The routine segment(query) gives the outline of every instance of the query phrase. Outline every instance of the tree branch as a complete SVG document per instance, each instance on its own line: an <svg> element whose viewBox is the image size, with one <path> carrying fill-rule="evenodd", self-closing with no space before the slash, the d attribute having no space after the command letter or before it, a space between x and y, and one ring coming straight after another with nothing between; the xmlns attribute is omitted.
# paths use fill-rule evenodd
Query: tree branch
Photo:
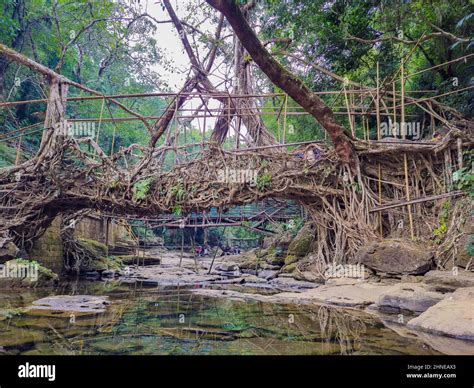
<svg viewBox="0 0 474 388"><path fill-rule="evenodd" d="M286 69L274 59L270 53L266 50L234 1L228 0L206 0L211 6L224 14L240 41L254 61L273 83L282 89L318 121L328 133L332 141L338 155L343 162L351 164L354 168L357 163L358 159L353 147L352 138L336 120L332 110L300 80Z"/></svg>

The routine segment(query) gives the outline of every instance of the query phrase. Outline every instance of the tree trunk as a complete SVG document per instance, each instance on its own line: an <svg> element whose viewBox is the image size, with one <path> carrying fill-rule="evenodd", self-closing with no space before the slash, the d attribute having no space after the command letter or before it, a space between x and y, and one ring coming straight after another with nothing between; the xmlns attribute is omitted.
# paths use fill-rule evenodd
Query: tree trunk
<svg viewBox="0 0 474 388"><path fill-rule="evenodd" d="M336 151L343 162L348 163L352 166L356 165L358 159L354 149L351 136L346 132L342 126L338 124L332 111L326 104L294 75L287 70L274 59L261 43L257 36L248 23L235 1L229 0L206 0L211 6L224 14L239 39L254 61L269 78L272 82L283 90L317 120L324 128L330 136Z"/></svg>

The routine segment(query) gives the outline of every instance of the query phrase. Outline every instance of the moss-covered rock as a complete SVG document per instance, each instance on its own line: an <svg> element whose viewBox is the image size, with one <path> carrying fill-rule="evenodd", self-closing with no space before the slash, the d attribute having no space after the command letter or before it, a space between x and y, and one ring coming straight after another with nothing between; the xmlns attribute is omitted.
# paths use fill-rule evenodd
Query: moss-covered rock
<svg viewBox="0 0 474 388"><path fill-rule="evenodd" d="M119 255L114 257L117 257L115 258L121 260L122 264L125 265L132 265L136 264L145 265L157 265L161 264L162 259L158 257L148 256L142 257L144 256L130 255Z"/></svg>
<svg viewBox="0 0 474 388"><path fill-rule="evenodd" d="M89 265L88 271L95 271L114 270L118 270L122 268L123 264L122 260L118 257L116 256L108 256L106 257L99 257L95 260L92 261L90 267Z"/></svg>
<svg viewBox="0 0 474 388"><path fill-rule="evenodd" d="M368 268L378 273L397 275L421 275L429 271L433 265L433 252L428 245L406 239L384 239L386 240L372 242L358 251L354 258L350 260L352 264L358 263L363 264Z"/></svg>
<svg viewBox="0 0 474 388"><path fill-rule="evenodd" d="M103 257L107 255L107 246L104 244L98 241L90 239L82 238L82 237L78 239L78 241L83 247L98 257Z"/></svg>
<svg viewBox="0 0 474 388"><path fill-rule="evenodd" d="M265 257L265 262L271 265L282 266L285 262L284 256L275 252Z"/></svg>
<svg viewBox="0 0 474 388"><path fill-rule="evenodd" d="M287 254L287 255L284 260L284 264L286 265L290 265L296 263L300 258L297 256L293 254Z"/></svg>
<svg viewBox="0 0 474 388"><path fill-rule="evenodd" d="M256 269L258 263L262 261L259 257L258 258L255 251L248 251L250 252L246 252L241 255L241 260L238 265L239 265L239 268L244 269Z"/></svg>
<svg viewBox="0 0 474 388"><path fill-rule="evenodd" d="M270 246L270 247L263 249L259 249L255 251L255 256L258 258L263 259L268 256L273 255L275 252L275 248L274 246Z"/></svg>
<svg viewBox="0 0 474 388"><path fill-rule="evenodd" d="M297 264L295 263L290 263L292 264L288 264L284 265L282 269L280 270L284 273L292 273L296 270Z"/></svg>
<svg viewBox="0 0 474 388"><path fill-rule="evenodd" d="M297 262L300 259L304 257L310 252L312 244L314 240L314 232L312 226L309 224L305 224L307 225L303 226L288 246L288 250L284 262L287 265Z"/></svg>

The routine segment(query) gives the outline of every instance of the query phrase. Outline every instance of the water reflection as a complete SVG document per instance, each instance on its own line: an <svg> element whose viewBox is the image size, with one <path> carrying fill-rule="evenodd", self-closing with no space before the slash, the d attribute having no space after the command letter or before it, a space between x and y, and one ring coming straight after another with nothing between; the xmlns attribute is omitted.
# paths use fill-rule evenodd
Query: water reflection
<svg viewBox="0 0 474 388"><path fill-rule="evenodd" d="M145 288L137 284L75 282L57 290L41 291L23 290L19 292L4 293L0 298L0 352L6 354L192 354L379 354L433 354L437 352L415 339L399 336L371 315L358 311L343 310L325 306L301 306L211 298L195 295L190 289L168 288ZM75 294L108 295L113 303L103 314L55 312L42 310L30 311L23 310L33 301L46 295Z"/></svg>

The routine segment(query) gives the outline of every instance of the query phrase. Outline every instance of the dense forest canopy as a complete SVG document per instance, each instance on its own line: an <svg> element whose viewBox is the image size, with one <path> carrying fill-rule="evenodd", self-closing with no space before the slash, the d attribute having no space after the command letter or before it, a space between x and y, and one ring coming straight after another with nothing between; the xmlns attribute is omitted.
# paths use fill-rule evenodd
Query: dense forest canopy
<svg viewBox="0 0 474 388"><path fill-rule="evenodd" d="M473 37L474 9L469 1L332 1L311 1L289 0L249 2L249 21L273 56L292 71L314 91L339 90L343 79L369 86L376 85L376 63L380 65L380 80L389 78L397 72L402 57L410 53L405 69L408 74L470 54L474 51ZM5 0L2 4L0 42L80 83L106 94L135 93L173 91L163 70L173 71L174 60L164 49L163 25L169 29L173 27L164 3L150 4L144 1L93 1ZM178 1L173 4L200 62L205 63L210 53L204 54L216 44L216 57L209 75L216 89L227 92L233 89L233 34L225 20L219 40L215 42L214 34L220 19L218 13L203 2ZM406 86L408 95L412 90L435 91L439 94L472 85L473 62L470 58L443 66L409 79ZM30 71L3 58L0 63L0 98L5 101L24 100L44 98L47 93L45 82ZM145 141L146 130L136 120L102 124L101 145L111 150L111 133L116 133L115 148ZM4 133L36 123L43 117L44 104L11 106L0 113L1 129ZM310 116L296 115L288 118L287 141L298 141L324 137L324 131ZM103 107L100 100L71 103L67 110L70 118L99 117L118 117L128 115L112 105ZM164 98L128 99L127 105L145 116L160 116L167 103ZM471 118L474 108L472 89L446 96L443 101ZM254 76L251 87L254 92L280 92L249 59L245 58ZM275 117L263 116L264 123L277 137L281 137ZM283 105L282 96L260 101L264 106L274 108ZM323 96L330 106L344 105L343 97ZM27 138L26 145L37 145L40 134L34 131ZM199 131L191 128L186 140L199 139ZM290 99L288 107L298 109L297 104ZM347 118L341 115L340 121L348 128ZM422 112L414 112L422 120Z"/></svg>

